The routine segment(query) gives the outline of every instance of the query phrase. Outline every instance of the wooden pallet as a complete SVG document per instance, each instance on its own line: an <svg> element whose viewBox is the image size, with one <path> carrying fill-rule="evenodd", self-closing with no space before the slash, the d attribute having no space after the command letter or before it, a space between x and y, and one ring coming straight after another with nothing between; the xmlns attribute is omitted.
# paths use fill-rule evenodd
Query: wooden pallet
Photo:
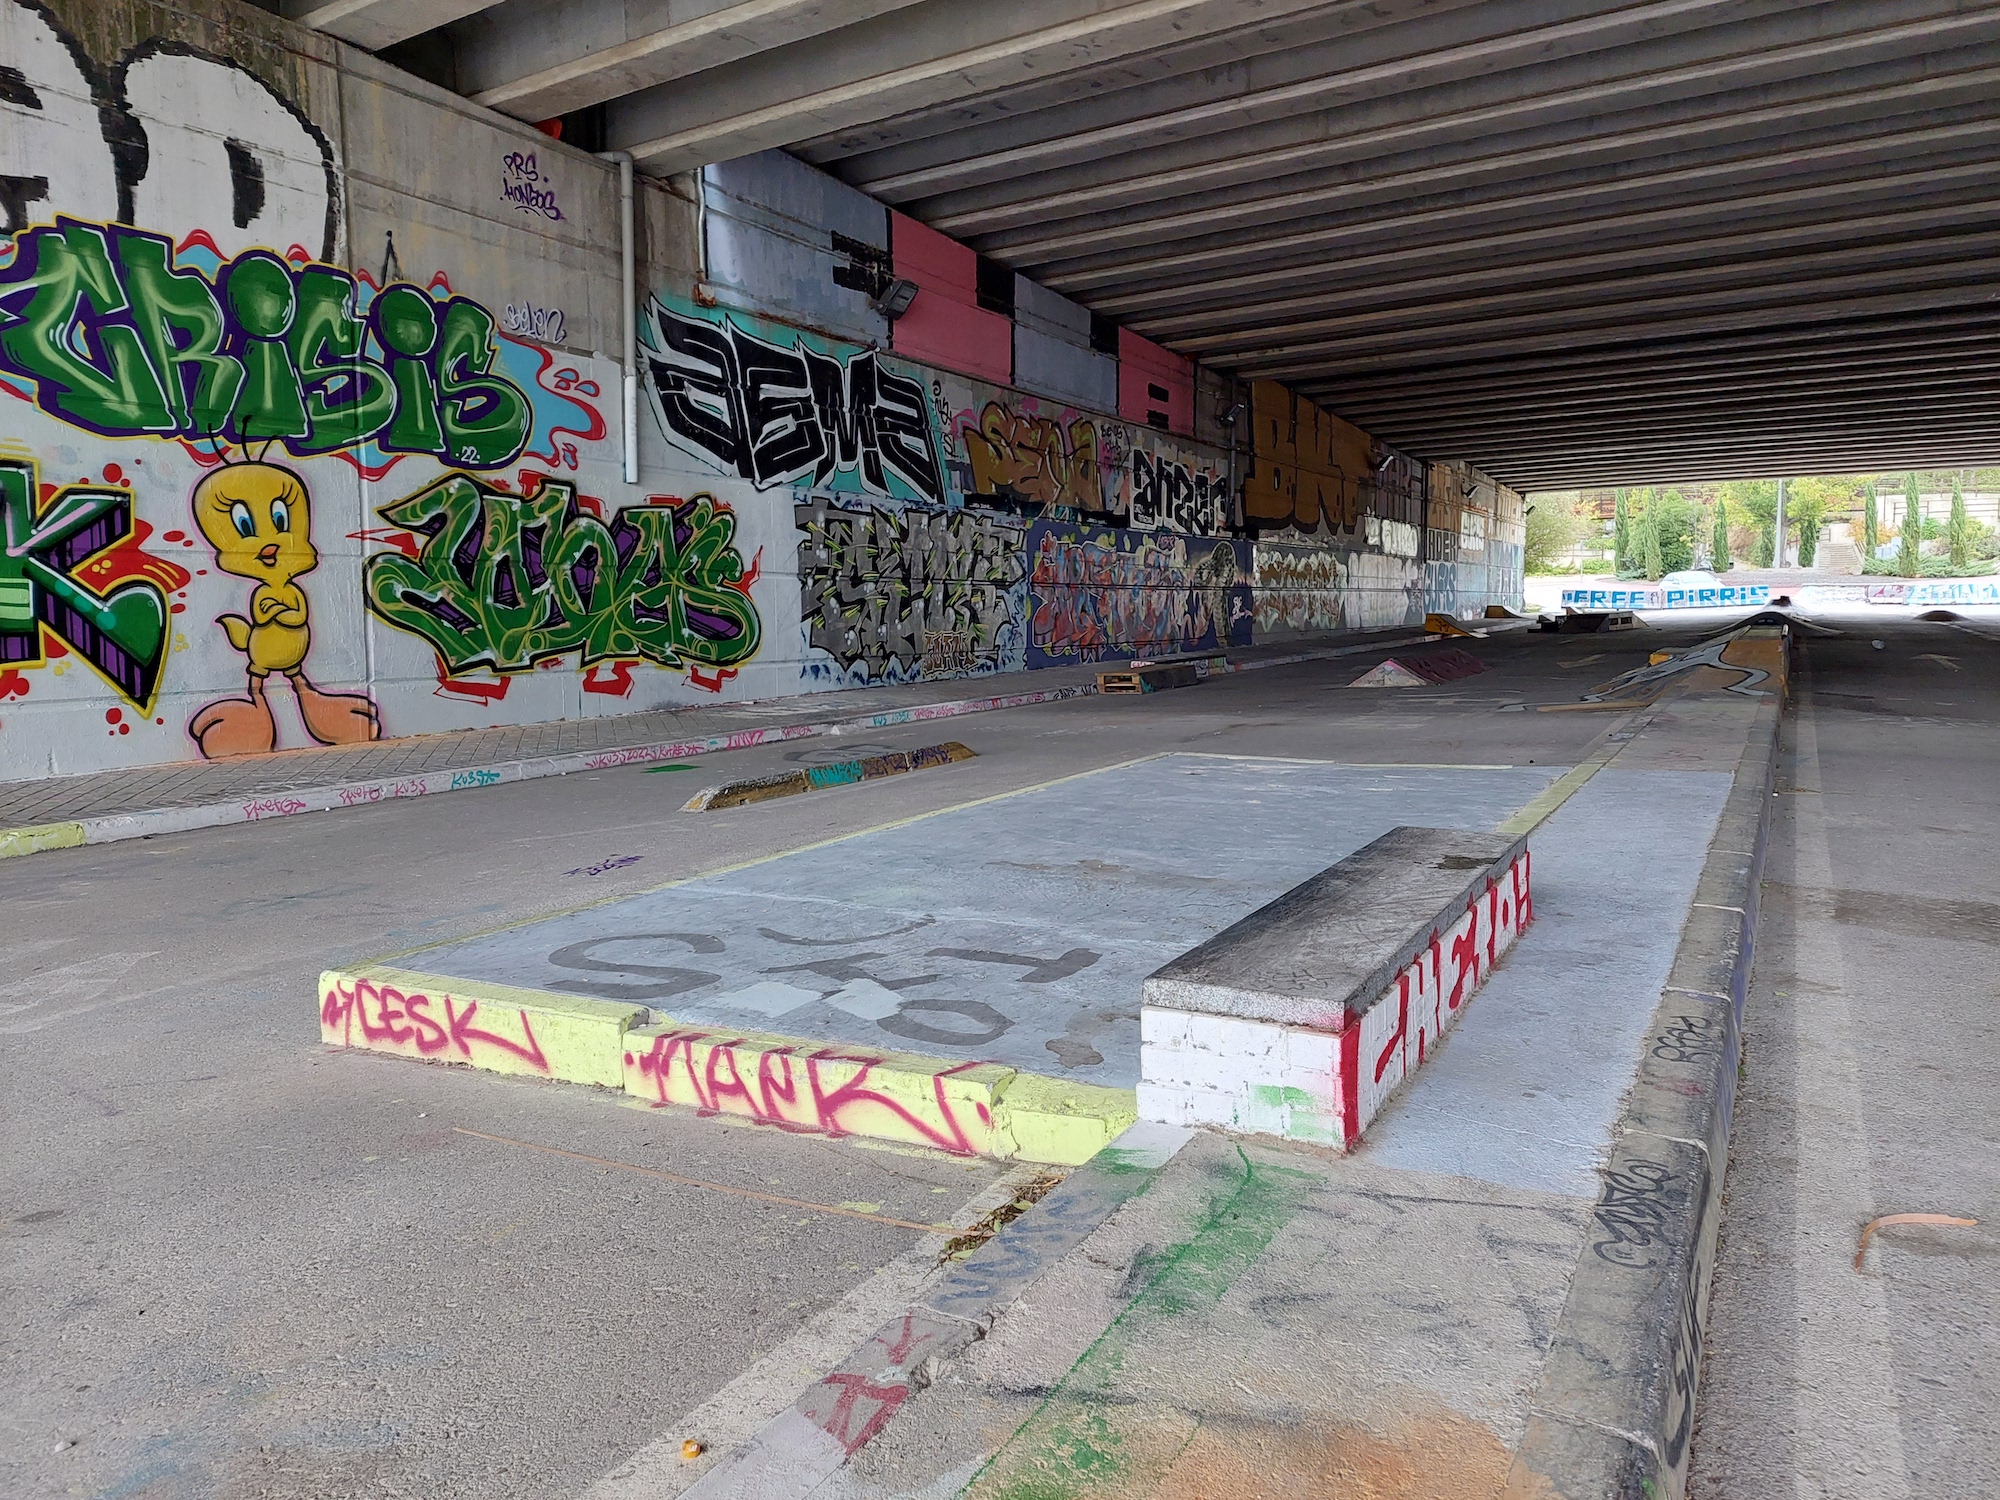
<svg viewBox="0 0 2000 1500"><path fill-rule="evenodd" d="M1145 664L1124 670L1099 672L1097 679L1098 691L1106 694L1152 692L1194 685L1207 675L1197 663L1189 661L1170 664Z"/></svg>

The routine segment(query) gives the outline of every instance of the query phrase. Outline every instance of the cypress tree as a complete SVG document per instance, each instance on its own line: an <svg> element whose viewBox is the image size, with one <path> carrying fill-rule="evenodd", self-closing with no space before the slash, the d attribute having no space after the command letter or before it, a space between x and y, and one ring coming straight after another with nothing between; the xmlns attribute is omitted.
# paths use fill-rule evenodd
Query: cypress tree
<svg viewBox="0 0 2000 1500"><path fill-rule="evenodd" d="M1719 574L1727 572L1733 565L1730 553L1726 509L1726 503L1718 498L1715 508L1712 547L1712 571Z"/></svg>
<svg viewBox="0 0 2000 1500"><path fill-rule="evenodd" d="M1880 544L1878 502L1875 482L1871 480L1868 485L1864 505L1864 560L1872 560Z"/></svg>
<svg viewBox="0 0 2000 1500"><path fill-rule="evenodd" d="M1947 534L1951 566L1954 575L1964 575L1971 566L1972 535L1960 478L1956 474L1953 480L1950 516Z"/></svg>
<svg viewBox="0 0 2000 1500"><path fill-rule="evenodd" d="M1906 577L1920 577L1922 573L1920 545L1922 528L1921 503L1917 474L1912 473L1906 476L1905 491L1905 509L1901 528L1898 561L1899 570Z"/></svg>
<svg viewBox="0 0 2000 1500"><path fill-rule="evenodd" d="M1627 493L1621 489L1616 492L1614 504L1614 573L1621 578L1631 576L1630 561L1631 537Z"/></svg>
<svg viewBox="0 0 2000 1500"><path fill-rule="evenodd" d="M1650 499L1637 523L1638 533L1639 566L1648 580L1656 581L1663 575L1662 544L1657 509Z"/></svg>

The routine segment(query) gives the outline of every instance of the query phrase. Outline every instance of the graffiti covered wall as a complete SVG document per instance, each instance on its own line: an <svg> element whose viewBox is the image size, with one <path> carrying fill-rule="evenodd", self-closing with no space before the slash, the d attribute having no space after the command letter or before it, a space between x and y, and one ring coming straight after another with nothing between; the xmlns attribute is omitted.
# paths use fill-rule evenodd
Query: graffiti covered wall
<svg viewBox="0 0 2000 1500"><path fill-rule="evenodd" d="M711 169L707 229L685 187L640 181L639 484L623 483L620 349L616 170L531 129L395 84L393 71L277 17L217 0L178 5L171 35L139 0L0 0L0 781L891 682L989 674L1415 622L1443 585L1458 603L1507 586L1505 491L1482 512L1483 560L1461 539L1446 572L1428 545L1422 467L1274 387L1257 389L1254 421L1224 429L1230 387L1167 353L1020 277L974 361L899 335L870 304L889 269L944 240L778 152ZM1169 385L1163 414L1125 395Z"/></svg>
<svg viewBox="0 0 2000 1500"><path fill-rule="evenodd" d="M0 0L0 778L35 776L609 712L791 686L756 680L762 616L757 556L789 547L791 526L745 507L755 488L650 466L659 483L621 484L616 363L586 351L616 347L615 187L605 167L538 136L347 73L332 41L239 7L183 7L171 36L155 35L147 6ZM412 171L404 148L415 137L437 142L437 159ZM686 249L665 231L648 248L668 262Z"/></svg>
<svg viewBox="0 0 2000 1500"><path fill-rule="evenodd" d="M1064 522L1039 521L1030 529L1027 542L1030 565L1030 625L1027 654L1029 666L1071 665L1123 657L1167 655L1251 644L1254 626L1250 548L1244 543Z"/></svg>

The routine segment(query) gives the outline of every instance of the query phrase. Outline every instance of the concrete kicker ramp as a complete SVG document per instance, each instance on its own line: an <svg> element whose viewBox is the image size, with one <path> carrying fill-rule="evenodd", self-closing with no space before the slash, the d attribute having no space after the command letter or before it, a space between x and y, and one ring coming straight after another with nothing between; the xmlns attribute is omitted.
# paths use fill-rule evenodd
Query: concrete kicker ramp
<svg viewBox="0 0 2000 1500"><path fill-rule="evenodd" d="M1083 1160L1134 1117L1143 981L1162 966L1395 826L1418 821L1484 833L1544 791L1561 767L1402 767L1172 753L1080 774L549 917L327 973L319 986L321 1033L327 1044L613 1088L658 1105L686 1105L795 1130L876 1136L960 1152L1053 1161Z"/></svg>
<svg viewBox="0 0 2000 1500"><path fill-rule="evenodd" d="M1211 1125L1350 1149L1396 1089L1422 1064L1482 981L1533 918L1527 838L1400 826L1158 970L1143 986L1140 1118L1177 1125Z"/></svg>

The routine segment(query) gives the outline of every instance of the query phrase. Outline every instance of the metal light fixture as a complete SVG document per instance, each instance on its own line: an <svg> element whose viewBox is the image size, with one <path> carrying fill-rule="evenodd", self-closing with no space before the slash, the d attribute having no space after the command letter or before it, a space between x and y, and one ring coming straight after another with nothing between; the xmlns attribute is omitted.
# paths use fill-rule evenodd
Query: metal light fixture
<svg viewBox="0 0 2000 1500"><path fill-rule="evenodd" d="M892 280L870 303L889 322L897 321L909 310L919 291L918 284L908 279L898 278Z"/></svg>

